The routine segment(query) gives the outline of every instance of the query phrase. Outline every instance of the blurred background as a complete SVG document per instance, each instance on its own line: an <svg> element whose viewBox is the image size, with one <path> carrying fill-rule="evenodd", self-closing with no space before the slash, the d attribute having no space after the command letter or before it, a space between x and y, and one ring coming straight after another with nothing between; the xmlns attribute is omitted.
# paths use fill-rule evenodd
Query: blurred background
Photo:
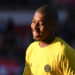
<svg viewBox="0 0 75 75"><path fill-rule="evenodd" d="M58 19L57 22L56 35L61 37L63 39L75 49L75 0L0 0L0 75L22 75L24 69L25 63L25 55L26 49L31 42L33 42L30 26L32 19L34 13L37 8L42 5L47 4L51 5L57 9L57 14L58 12L57 19Z"/></svg>

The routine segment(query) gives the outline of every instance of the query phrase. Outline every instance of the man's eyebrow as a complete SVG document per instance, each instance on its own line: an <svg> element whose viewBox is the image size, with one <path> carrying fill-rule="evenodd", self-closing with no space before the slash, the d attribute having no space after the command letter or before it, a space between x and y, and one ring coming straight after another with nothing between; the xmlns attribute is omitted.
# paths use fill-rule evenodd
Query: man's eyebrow
<svg viewBox="0 0 75 75"><path fill-rule="evenodd" d="M32 20L35 20L33 17Z"/></svg>
<svg viewBox="0 0 75 75"><path fill-rule="evenodd" d="M40 21L45 22L46 19L40 19Z"/></svg>
<svg viewBox="0 0 75 75"><path fill-rule="evenodd" d="M41 19L38 21L45 22L45 19L41 20ZM35 20L35 18L31 19L34 20Z"/></svg>
<svg viewBox="0 0 75 75"><path fill-rule="evenodd" d="M45 20L40 20L41 22L45 22Z"/></svg>

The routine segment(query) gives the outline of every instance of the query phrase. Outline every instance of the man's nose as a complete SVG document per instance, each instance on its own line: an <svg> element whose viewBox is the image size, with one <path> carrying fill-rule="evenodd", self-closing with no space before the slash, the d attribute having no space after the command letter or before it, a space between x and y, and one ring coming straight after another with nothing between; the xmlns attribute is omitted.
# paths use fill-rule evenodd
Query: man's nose
<svg viewBox="0 0 75 75"><path fill-rule="evenodd" d="M39 25L38 22L35 26L35 31L36 29L39 33L40 31Z"/></svg>
<svg viewBox="0 0 75 75"><path fill-rule="evenodd" d="M38 23L35 23L34 25L34 29L37 29L38 27Z"/></svg>

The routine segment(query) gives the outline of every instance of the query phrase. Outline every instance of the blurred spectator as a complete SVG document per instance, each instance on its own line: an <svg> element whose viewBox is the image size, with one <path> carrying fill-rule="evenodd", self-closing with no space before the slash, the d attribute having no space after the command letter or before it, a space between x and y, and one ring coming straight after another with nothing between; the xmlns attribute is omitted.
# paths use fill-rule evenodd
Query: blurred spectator
<svg viewBox="0 0 75 75"><path fill-rule="evenodd" d="M65 31L67 22L69 17L69 14L68 9L63 6L61 6L60 8L59 6L57 13L58 13L57 18L58 18L57 23L56 32L57 36L61 37L62 38L67 42L65 38L66 37L65 33L67 33Z"/></svg>
<svg viewBox="0 0 75 75"><path fill-rule="evenodd" d="M21 70L20 72L21 69L19 68L21 68L19 64L16 60L12 59L14 60L10 59L0 59L0 75L21 75Z"/></svg>
<svg viewBox="0 0 75 75"><path fill-rule="evenodd" d="M5 32L7 27L6 23L3 17L2 19L1 17L0 22L0 32Z"/></svg>
<svg viewBox="0 0 75 75"><path fill-rule="evenodd" d="M9 19L7 26L7 32L13 32L13 27L14 29L13 24L14 26L13 21L12 19L11 19Z"/></svg>
<svg viewBox="0 0 75 75"><path fill-rule="evenodd" d="M3 42L3 38L1 33L0 35L0 47L1 49Z"/></svg>
<svg viewBox="0 0 75 75"><path fill-rule="evenodd" d="M7 32L8 38L6 47L9 59L10 57L14 57L15 47L15 34L13 30L14 26L13 28L13 23L11 19L10 19L7 25L8 27L7 28Z"/></svg>
<svg viewBox="0 0 75 75"><path fill-rule="evenodd" d="M58 21L59 25L63 25L68 19L69 17L69 13L65 7L61 7L58 11Z"/></svg>

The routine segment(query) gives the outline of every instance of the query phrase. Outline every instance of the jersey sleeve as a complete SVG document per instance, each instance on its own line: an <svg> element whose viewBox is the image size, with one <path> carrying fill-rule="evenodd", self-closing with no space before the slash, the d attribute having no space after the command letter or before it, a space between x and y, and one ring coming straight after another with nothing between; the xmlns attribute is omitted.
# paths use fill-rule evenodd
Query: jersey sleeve
<svg viewBox="0 0 75 75"><path fill-rule="evenodd" d="M26 57L25 62L25 66L24 70L23 75L31 75L31 71L30 66L31 68L30 63L30 57L32 49L31 45L27 48L26 53Z"/></svg>
<svg viewBox="0 0 75 75"><path fill-rule="evenodd" d="M59 64L59 71L60 71L62 75L75 75L75 50L69 46L68 47L64 47L66 48L64 49L62 54L61 57Z"/></svg>

